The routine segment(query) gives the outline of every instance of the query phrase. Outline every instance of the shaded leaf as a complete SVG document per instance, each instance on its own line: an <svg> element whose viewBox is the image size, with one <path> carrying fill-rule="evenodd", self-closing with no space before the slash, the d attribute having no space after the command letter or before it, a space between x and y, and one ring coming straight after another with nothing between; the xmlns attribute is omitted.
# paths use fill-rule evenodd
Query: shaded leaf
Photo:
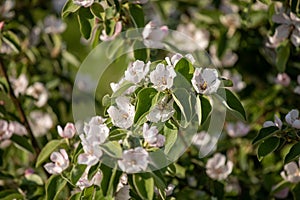
<svg viewBox="0 0 300 200"><path fill-rule="evenodd" d="M278 130L279 130L278 127L274 126L270 126L272 127L266 127L261 129L256 137L253 141L252 144L256 144L256 143L261 141L266 138L270 136Z"/></svg>
<svg viewBox="0 0 300 200"><path fill-rule="evenodd" d="M285 164L297 159L299 157L300 153L300 143L297 143L293 145L285 157L284 162Z"/></svg>
<svg viewBox="0 0 300 200"><path fill-rule="evenodd" d="M270 153L276 150L280 143L280 139L277 137L270 137L265 140L259 145L257 153L259 161L261 161L263 158L264 157Z"/></svg>
<svg viewBox="0 0 300 200"><path fill-rule="evenodd" d="M68 182L59 175L52 175L48 180L45 187L46 187L46 199L49 200L54 200L58 199L58 197L61 191L63 190L67 183Z"/></svg>
<svg viewBox="0 0 300 200"><path fill-rule="evenodd" d="M38 156L36 164L36 167L38 167L45 161L50 157L50 154L59 148L64 142L64 140L53 140L46 144L46 145L41 151L39 155Z"/></svg>
<svg viewBox="0 0 300 200"><path fill-rule="evenodd" d="M15 143L18 145L31 153L34 153L35 152L32 146L32 144L30 144L29 139L24 136L22 136L14 134L10 139Z"/></svg>

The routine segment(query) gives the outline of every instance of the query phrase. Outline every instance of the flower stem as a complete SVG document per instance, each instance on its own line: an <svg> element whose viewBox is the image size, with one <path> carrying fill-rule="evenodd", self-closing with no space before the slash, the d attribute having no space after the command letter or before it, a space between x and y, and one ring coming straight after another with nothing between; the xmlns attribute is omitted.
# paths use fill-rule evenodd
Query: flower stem
<svg viewBox="0 0 300 200"><path fill-rule="evenodd" d="M21 104L18 99L15 95L13 91L13 89L9 80L9 78L6 69L1 59L0 62L0 72L2 73L8 84L8 93L12 101L16 108L16 109L20 116L20 120L21 122L25 127L28 133L30 139L35 150L37 155L38 155L41 150L40 149L37 141L33 134L27 118Z"/></svg>

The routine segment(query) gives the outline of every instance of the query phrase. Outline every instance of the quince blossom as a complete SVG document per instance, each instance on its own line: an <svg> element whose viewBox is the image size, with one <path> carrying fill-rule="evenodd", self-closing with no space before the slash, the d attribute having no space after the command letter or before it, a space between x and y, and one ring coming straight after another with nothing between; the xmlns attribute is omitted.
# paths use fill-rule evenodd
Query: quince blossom
<svg viewBox="0 0 300 200"><path fill-rule="evenodd" d="M149 146L154 147L163 147L165 142L165 136L160 134L156 126L151 126L149 129L149 126L146 122L143 126L143 136L145 140L149 145Z"/></svg>
<svg viewBox="0 0 300 200"><path fill-rule="evenodd" d="M116 102L117 106L110 106L107 111L112 120L112 123L116 126L122 128L127 129L133 125L135 112L135 107L130 103L130 99L126 97L122 96L116 98Z"/></svg>
<svg viewBox="0 0 300 200"><path fill-rule="evenodd" d="M127 173L137 173L143 171L145 171L148 165L149 160L149 155L147 151L141 147L137 147L137 148L123 151L122 161L121 159L120 161L119 159L118 164L122 171L126 172Z"/></svg>
<svg viewBox="0 0 300 200"><path fill-rule="evenodd" d="M100 186L103 176L102 171L100 171L100 170L96 172L94 176L93 176L91 180L88 179L88 172L90 168L91 167L87 167L85 171L80 178L76 184L76 186L78 186L82 191L85 188L89 187L93 185L95 185Z"/></svg>
<svg viewBox="0 0 300 200"><path fill-rule="evenodd" d="M147 116L147 119L152 122L156 122L154 123L160 122L158 121L164 122L171 118L173 115L175 111L175 110L173 107L173 100L167 102L164 100L163 100L157 104L149 113Z"/></svg>
<svg viewBox="0 0 300 200"><path fill-rule="evenodd" d="M276 78L275 83L279 84L285 87L289 86L291 80L289 76L287 75L289 74L283 73L279 73Z"/></svg>
<svg viewBox="0 0 300 200"><path fill-rule="evenodd" d="M9 127L9 123L8 122L4 120L0 120L0 141L3 140L8 139L12 136L13 132L11 131Z"/></svg>
<svg viewBox="0 0 300 200"><path fill-rule="evenodd" d="M147 74L148 74L149 70L150 63L149 61L146 65L143 61L138 60L129 65L129 66L127 70L125 71L125 75L124 79L131 82L135 84L139 83L142 79L144 79Z"/></svg>
<svg viewBox="0 0 300 200"><path fill-rule="evenodd" d="M50 114L41 112L42 111L34 111L30 113L29 118L30 116L29 123L32 129L34 136L38 137L41 136L45 135L48 131L53 125L53 121Z"/></svg>
<svg viewBox="0 0 300 200"><path fill-rule="evenodd" d="M168 27L166 26L162 26L159 28L157 28L154 22L150 21L144 28L143 32L142 33L142 38L143 36L145 46L149 48L163 48L163 45L161 41L165 38L168 33Z"/></svg>
<svg viewBox="0 0 300 200"><path fill-rule="evenodd" d="M280 130L282 127L282 122L280 118L276 115L274 115L274 122L270 121L268 121L264 122L263 127L268 127L275 126L279 128Z"/></svg>
<svg viewBox="0 0 300 200"><path fill-rule="evenodd" d="M250 130L250 126L240 121L236 122L238 123L227 123L226 125L226 129L229 136L234 138L235 137L242 137L246 135L247 135Z"/></svg>
<svg viewBox="0 0 300 200"><path fill-rule="evenodd" d="M290 111L285 117L286 122L291 125L291 126L295 128L300 129L300 124L299 111L296 109L294 109Z"/></svg>
<svg viewBox="0 0 300 200"><path fill-rule="evenodd" d="M223 180L227 178L230 173L231 173L233 168L233 164L232 161L228 160L226 164L226 157L223 155L219 153L216 153L212 158L208 159L206 166L206 174L211 178L215 180Z"/></svg>
<svg viewBox="0 0 300 200"><path fill-rule="evenodd" d="M282 178L289 182L293 183L297 183L300 182L300 171L299 169L300 161L299 159L298 164L295 162L291 162L285 165L284 166L284 171L283 171L279 174L283 177Z"/></svg>
<svg viewBox="0 0 300 200"><path fill-rule="evenodd" d="M64 128L63 130L62 128L59 124L57 127L57 130L59 135L64 138L71 138L75 135L76 131L75 125L72 123L67 123L65 127Z"/></svg>
<svg viewBox="0 0 300 200"><path fill-rule="evenodd" d="M21 94L24 94L27 88L28 84L28 80L25 74L21 74L17 79L15 78L11 78L10 80L12 84L12 87L14 91L15 96L17 97Z"/></svg>
<svg viewBox="0 0 300 200"><path fill-rule="evenodd" d="M31 86L27 88L26 94L31 96L35 98L36 100L35 104L36 104L37 107L41 107L45 105L47 103L48 97L48 93L46 89L42 83L38 82L36 82Z"/></svg>
<svg viewBox="0 0 300 200"><path fill-rule="evenodd" d="M94 2L94 0L73 0L73 3L80 6L87 7L91 6Z"/></svg>
<svg viewBox="0 0 300 200"><path fill-rule="evenodd" d="M53 174L59 174L67 168L68 168L69 164L69 160L67 152L63 149L60 149L59 152L53 152L50 156L50 160L53 162L45 164L44 167L48 173Z"/></svg>
<svg viewBox="0 0 300 200"><path fill-rule="evenodd" d="M192 144L199 148L199 154L200 156L204 156L210 153L211 152L216 150L217 144L216 146L218 138L209 134L205 131L202 131L193 136L192 140Z"/></svg>
<svg viewBox="0 0 300 200"><path fill-rule="evenodd" d="M165 65L161 63L157 65L155 70L153 70L150 74L150 80L152 84L153 82L154 88L155 88L159 91L162 91L166 89L170 89L173 85L173 81L176 76L176 75L175 71L173 67L169 65L165 66Z"/></svg>
<svg viewBox="0 0 300 200"><path fill-rule="evenodd" d="M218 73L216 69L204 68L196 68L194 72L193 77L191 81L193 86L197 93L204 94L210 94L215 93L218 89L221 83L221 82L218 78Z"/></svg>

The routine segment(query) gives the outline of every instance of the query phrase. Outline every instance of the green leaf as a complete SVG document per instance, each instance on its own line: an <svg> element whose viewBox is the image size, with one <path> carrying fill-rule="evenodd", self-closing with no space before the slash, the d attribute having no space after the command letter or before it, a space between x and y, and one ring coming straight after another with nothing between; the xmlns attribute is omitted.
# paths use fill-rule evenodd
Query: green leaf
<svg viewBox="0 0 300 200"><path fill-rule="evenodd" d="M147 112L151 108L152 104L152 99L156 96L157 92L154 88L144 88L138 92L137 97L136 111L134 119L135 124L143 114Z"/></svg>
<svg viewBox="0 0 300 200"><path fill-rule="evenodd" d="M189 83L191 79L192 79L194 71L194 67L193 66L187 59L183 58L181 58L177 63L175 67L175 71L179 72L182 76L186 78Z"/></svg>
<svg viewBox="0 0 300 200"><path fill-rule="evenodd" d="M230 110L239 113L240 117L244 120L248 120L246 118L246 113L243 106L237 96L234 94L228 89L220 88L217 93L226 101L222 103ZM225 96L224 94L223 90L224 92L225 90Z"/></svg>
<svg viewBox="0 0 300 200"><path fill-rule="evenodd" d="M179 108L184 119L181 118L181 122L185 123L185 124L191 119L192 109L191 103L189 100L191 95L189 93L186 89L182 88L177 88L179 89L174 90L173 94L172 94L174 101ZM180 124L183 126L184 126L184 124Z"/></svg>
<svg viewBox="0 0 300 200"><path fill-rule="evenodd" d="M121 129L116 129L112 131L109 133L109 141L114 141L112 140L118 141L125 138L127 135L127 130Z"/></svg>
<svg viewBox="0 0 300 200"><path fill-rule="evenodd" d="M264 157L270 153L276 150L278 147L280 143L280 139L277 137L270 137L265 140L259 145L257 153L259 161L261 161L263 158Z"/></svg>
<svg viewBox="0 0 300 200"><path fill-rule="evenodd" d="M255 143L259 142L272 135L277 131L279 130L278 127L274 126L269 126L271 127L266 127L261 129L256 137L253 141L252 144L257 144Z"/></svg>
<svg viewBox="0 0 300 200"><path fill-rule="evenodd" d="M24 197L19 193L17 192L19 191L11 190L2 190L4 191L0 191L0 198L1 200L5 200L20 199L24 199Z"/></svg>
<svg viewBox="0 0 300 200"><path fill-rule="evenodd" d="M206 97L199 95L199 97L201 101L201 106L202 118L201 122L202 124L206 121L210 114L212 109L212 107L209 100Z"/></svg>
<svg viewBox="0 0 300 200"><path fill-rule="evenodd" d="M297 159L299 157L300 153L300 143L297 143L293 145L285 157L284 161L284 165L285 164Z"/></svg>
<svg viewBox="0 0 300 200"><path fill-rule="evenodd" d="M62 18L68 17L67 16L71 13L73 13L77 11L78 9L79 11L80 6L75 4L74 4L72 0L68 0L65 4L62 10Z"/></svg>
<svg viewBox="0 0 300 200"><path fill-rule="evenodd" d="M163 131L164 131L164 135L166 140L165 141L164 153L167 154L168 154L171 149L175 143L177 139L178 130L174 127L171 128L165 125Z"/></svg>
<svg viewBox="0 0 300 200"><path fill-rule="evenodd" d="M36 167L39 167L44 161L48 159L51 153L53 152L63 144L64 144L64 140L53 140L46 144L46 145L41 151L39 155L38 156L36 164Z"/></svg>
<svg viewBox="0 0 300 200"><path fill-rule="evenodd" d="M82 35L85 39L89 39L91 35L92 30L92 26L90 20L93 19L93 15L91 13L89 9L80 8L77 17L78 17L78 21L80 26L80 31Z"/></svg>
<svg viewBox="0 0 300 200"><path fill-rule="evenodd" d="M95 188L92 184L92 186L85 188L82 193L83 193L81 197L81 199L88 200L93 200L94 192L95 192Z"/></svg>
<svg viewBox="0 0 300 200"><path fill-rule="evenodd" d="M233 87L233 82L229 79L222 78L221 82L222 80L222 85L225 87Z"/></svg>
<svg viewBox="0 0 300 200"><path fill-rule="evenodd" d="M35 152L32 146L32 143L31 145L29 141L25 136L21 136L14 134L10 139L15 143L18 145L31 153L34 153Z"/></svg>
<svg viewBox="0 0 300 200"><path fill-rule="evenodd" d="M111 157L116 158L122 158L122 148L120 144L119 145L118 141L111 141L107 142L101 145L101 149L108 155Z"/></svg>
<svg viewBox="0 0 300 200"><path fill-rule="evenodd" d="M58 197L60 193L65 187L67 183L68 182L59 175L52 175L48 180L45 187L46 187L46 199L49 200L54 200L58 199Z"/></svg>
<svg viewBox="0 0 300 200"><path fill-rule="evenodd" d="M101 183L101 188L103 192L103 195L107 197L112 196L116 189L116 187L119 181L119 178L122 173L119 170L118 173L115 167L115 169L111 169L111 168L103 164L101 164L100 168L102 172L103 176Z"/></svg>
<svg viewBox="0 0 300 200"><path fill-rule="evenodd" d="M79 165L75 165L72 169L70 178L71 182L75 185L76 184L83 174L87 166L88 165L84 165L78 164Z"/></svg>
<svg viewBox="0 0 300 200"><path fill-rule="evenodd" d="M104 13L104 9L100 3L96 2L94 2L90 8L91 11L93 15L101 19L102 19L102 17L101 13Z"/></svg>
<svg viewBox="0 0 300 200"><path fill-rule="evenodd" d="M141 6L137 4L129 4L129 10L131 18L136 28L141 28L145 26L144 18L144 14L142 6Z"/></svg>
<svg viewBox="0 0 300 200"><path fill-rule="evenodd" d="M296 200L300 200L300 184L298 184L292 189L293 199Z"/></svg>
<svg viewBox="0 0 300 200"><path fill-rule="evenodd" d="M284 180L280 182L273 187L271 191L271 195L273 195L285 188L290 186L291 184L292 183L285 181L287 180Z"/></svg>
<svg viewBox="0 0 300 200"><path fill-rule="evenodd" d="M272 0L258 0L261 2L267 5L270 5L271 1Z"/></svg>
<svg viewBox="0 0 300 200"><path fill-rule="evenodd" d="M148 173L146 174L134 174L133 177L133 183L136 190L138 194L141 198L141 199L145 199L149 200L153 199L154 193L154 179Z"/></svg>
<svg viewBox="0 0 300 200"><path fill-rule="evenodd" d="M281 44L276 50L277 54L276 59L276 66L279 72L284 72L286 68L286 65L288 61L290 54L290 45L288 40L281 43Z"/></svg>
<svg viewBox="0 0 300 200"><path fill-rule="evenodd" d="M134 52L134 56L135 60L140 60L146 62L149 58L149 53L150 53L147 49L143 42L138 40L136 40L133 45Z"/></svg>

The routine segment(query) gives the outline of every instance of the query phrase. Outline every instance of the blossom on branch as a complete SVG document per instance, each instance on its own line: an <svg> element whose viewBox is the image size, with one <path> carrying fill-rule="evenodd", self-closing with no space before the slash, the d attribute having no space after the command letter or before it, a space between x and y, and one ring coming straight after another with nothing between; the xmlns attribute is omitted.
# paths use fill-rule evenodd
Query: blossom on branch
<svg viewBox="0 0 300 200"><path fill-rule="evenodd" d="M143 134L144 140L150 145L148 146L155 147L163 147L165 142L165 136L161 134L159 134L159 132L156 126L153 126L149 127L149 126L146 122L143 126Z"/></svg>
<svg viewBox="0 0 300 200"><path fill-rule="evenodd" d="M120 161L119 159L118 164L122 171L126 172L127 173L136 173L140 172L145 171L148 165L149 160L149 155L147 151L141 147L137 147L137 148L123 151L122 161L121 159Z"/></svg>
<svg viewBox="0 0 300 200"><path fill-rule="evenodd" d="M300 182L300 171L299 169L300 161L299 159L298 164L295 162L291 162L289 163L284 165L284 172L283 170L280 174L283 179L287 181L292 183L296 183Z"/></svg>
<svg viewBox="0 0 300 200"><path fill-rule="evenodd" d="M300 124L299 111L296 109L294 109L290 111L285 117L286 122L290 125L295 128L300 129Z"/></svg>
<svg viewBox="0 0 300 200"><path fill-rule="evenodd" d="M221 83L221 82L218 78L218 73L216 69L204 68L196 68L194 72L193 77L191 81L193 86L197 93L204 94L210 94L215 93L218 89Z"/></svg>
<svg viewBox="0 0 300 200"><path fill-rule="evenodd" d="M125 72L125 76L124 79L131 82L135 84L139 83L142 79L144 79L147 74L148 74L149 70L150 63L149 61L146 65L143 61L138 60L129 65L129 66Z"/></svg>
<svg viewBox="0 0 300 200"><path fill-rule="evenodd" d="M174 110L173 105L174 100L170 100L169 103L163 100L157 104L154 108L150 110L149 114L147 115L147 119L152 122L156 122L154 123L160 122L158 121L164 122L171 118L175 112L175 108Z"/></svg>
<svg viewBox="0 0 300 200"><path fill-rule="evenodd" d="M67 168L68 168L69 164L69 160L67 152L63 149L60 149L59 152L53 152L50 156L50 160L53 162L45 164L44 167L48 173L53 174L59 174Z"/></svg>
<svg viewBox="0 0 300 200"><path fill-rule="evenodd" d="M276 115L274 115L274 122L270 121L268 121L264 122L263 127L269 127L274 126L279 128L280 130L282 127L282 122L280 118Z"/></svg>
<svg viewBox="0 0 300 200"><path fill-rule="evenodd" d="M57 131L60 136L64 138L71 138L75 135L76 131L75 125L72 123L67 123L65 127L64 128L63 130L62 128L59 124L57 127Z"/></svg>
<svg viewBox="0 0 300 200"><path fill-rule="evenodd" d="M212 158L208 159L206 166L206 174L211 178L215 180L223 180L227 178L231 173L233 168L233 164L232 161L228 160L226 164L226 157L223 155L219 153L216 153Z"/></svg>
<svg viewBox="0 0 300 200"><path fill-rule="evenodd" d="M161 41L167 36L168 32L168 27L166 26L162 26L159 28L157 28L154 22L150 21L144 28L142 34L143 39L144 41L144 45L149 48L163 48L164 45L163 44Z"/></svg>
<svg viewBox="0 0 300 200"><path fill-rule="evenodd" d="M169 65L165 66L165 65L161 63L157 65L155 70L153 70L150 74L150 80L152 84L153 82L154 88L155 88L159 91L162 91L166 89L170 89L173 85L173 81L176 76L176 75L175 71L173 67Z"/></svg>

